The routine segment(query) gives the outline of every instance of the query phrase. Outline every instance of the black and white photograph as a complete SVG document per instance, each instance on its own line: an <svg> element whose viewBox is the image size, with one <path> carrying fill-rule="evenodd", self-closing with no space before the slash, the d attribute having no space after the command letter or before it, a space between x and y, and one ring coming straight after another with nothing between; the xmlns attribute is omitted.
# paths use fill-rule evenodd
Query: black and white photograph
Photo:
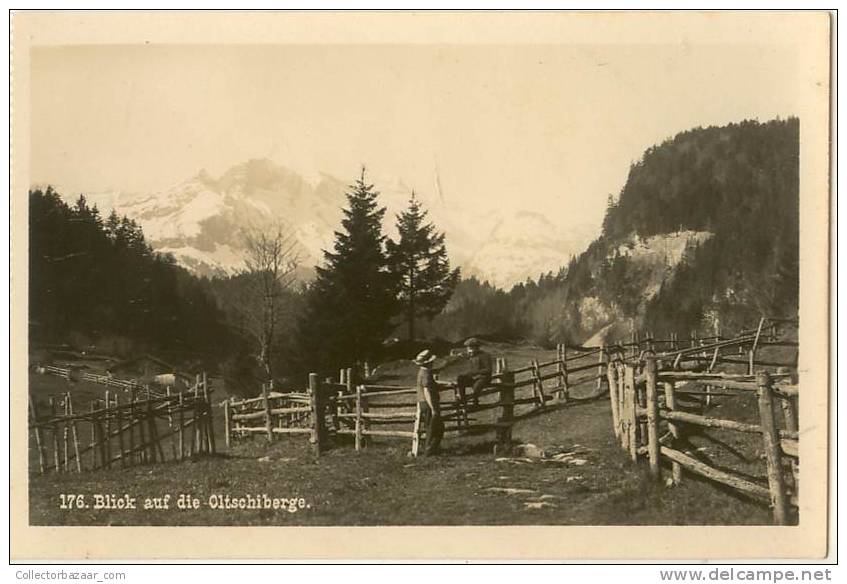
<svg viewBox="0 0 847 584"><path fill-rule="evenodd" d="M286 540L320 541L312 528L376 528L370 557L415 557L413 540L395 554L387 528L497 528L570 528L536 546L517 537L472 554L469 536L454 551L424 542L436 557L572 557L591 542L608 557L636 555L632 526L657 528L657 541L674 541L676 527L766 528L780 554L825 553L828 510L828 345L830 13L823 12L742 13L300 12L24 12L13 13L15 75L12 167L13 383L11 390L13 512L20 514L23 556L171 557L155 549L107 551L130 534L115 528L152 527L179 541L182 527L283 527ZM726 541L702 531L679 551L734 549L742 558L766 550L763 539ZM64 527L91 527L105 543L34 543L39 530L65 538ZM363 552L339 536L326 544L327 557L351 557ZM241 546L269 546L262 531L245 532ZM613 546L600 528L622 528Z"/></svg>

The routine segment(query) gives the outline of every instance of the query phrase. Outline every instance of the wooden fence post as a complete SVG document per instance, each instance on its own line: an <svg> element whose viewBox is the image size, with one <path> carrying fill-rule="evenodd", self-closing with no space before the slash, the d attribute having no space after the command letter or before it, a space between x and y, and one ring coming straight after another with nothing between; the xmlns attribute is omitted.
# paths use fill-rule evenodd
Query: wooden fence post
<svg viewBox="0 0 847 584"><path fill-rule="evenodd" d="M755 335L753 343L749 352L749 368L748 375L754 375L755 356L758 346L762 331L763 326L766 319L762 317L759 322Z"/></svg>
<svg viewBox="0 0 847 584"><path fill-rule="evenodd" d="M353 369L348 367L345 371L345 379L344 381L345 389L338 392L339 398L343 395L351 395L356 392L353 383ZM345 399L339 399L336 402L336 416L353 411L353 410L350 406L350 401ZM339 418L339 429L350 419L346 417L343 422L341 418Z"/></svg>
<svg viewBox="0 0 847 584"><path fill-rule="evenodd" d="M170 444L172 460L176 461L178 459L177 450L177 428L174 419L173 412L174 414L175 397L170 390L170 385L167 388L167 396L168 400L167 405L170 440Z"/></svg>
<svg viewBox="0 0 847 584"><path fill-rule="evenodd" d="M214 430L213 413L213 408L211 402L211 397L206 401L207 423L207 427L209 447L211 454L216 454L216 442Z"/></svg>
<svg viewBox="0 0 847 584"><path fill-rule="evenodd" d="M363 445L362 438L363 427L362 410L362 386L357 384L356 389L355 414L355 450L360 451Z"/></svg>
<svg viewBox="0 0 847 584"><path fill-rule="evenodd" d="M169 425L170 428L173 428L173 416L172 411L171 392L171 388L168 384L166 387L165 397L167 398L167 413Z"/></svg>
<svg viewBox="0 0 847 584"><path fill-rule="evenodd" d="M537 366L537 360L533 358L530 361L530 369L529 373L532 379L532 391L534 399L538 399L538 382L539 372Z"/></svg>
<svg viewBox="0 0 847 584"><path fill-rule="evenodd" d="M136 396L135 389L134 387L130 389L130 406L128 416L130 424L129 431L129 447L128 464L136 458L135 447L135 406Z"/></svg>
<svg viewBox="0 0 847 584"><path fill-rule="evenodd" d="M156 433L155 418L152 409L149 393L148 391L145 410L146 412L146 420L148 427L147 434L148 432L148 449L150 462L156 462L156 448L157 440Z"/></svg>
<svg viewBox="0 0 847 584"><path fill-rule="evenodd" d="M63 430L63 464L64 472L69 472L69 425L67 421L62 424ZM68 417L68 409L69 393L65 393L62 401L63 415Z"/></svg>
<svg viewBox="0 0 847 584"><path fill-rule="evenodd" d="M79 446L79 435L78 431L77 420L73 419L71 422L71 430L74 449L74 455L76 463L77 472L82 473L82 467ZM72 402L70 391L68 394L68 407L69 415L74 416L73 401Z"/></svg>
<svg viewBox="0 0 847 584"><path fill-rule="evenodd" d="M620 421L618 405L618 394L616 362L610 362L607 367L607 376L609 388L610 401L611 407L613 428L616 439L620 439L621 430L620 425Z"/></svg>
<svg viewBox="0 0 847 584"><path fill-rule="evenodd" d="M797 412L796 398L793 396L783 396L780 401L784 417L785 429L791 432L797 432L799 422ZM788 379L792 384L798 384L798 378L796 374L792 374ZM780 367L777 373L789 373L788 367Z"/></svg>
<svg viewBox="0 0 847 584"><path fill-rule="evenodd" d="M501 408L501 414L497 422L495 454L505 454L510 451L512 443L512 429L514 413L514 390L515 377L514 373L506 370L500 375L500 382L499 401ZM504 362L504 367L508 366Z"/></svg>
<svg viewBox="0 0 847 584"><path fill-rule="evenodd" d="M97 423L98 445L101 463L99 467L104 468L108 466L108 461L106 448L107 436L104 436L104 425L102 419L104 416L108 416L108 411L105 410L97 415Z"/></svg>
<svg viewBox="0 0 847 584"><path fill-rule="evenodd" d="M618 391L618 410L621 428L620 442L622 449L628 449L629 445L628 427L629 425L626 386L626 365L622 360L617 367Z"/></svg>
<svg viewBox="0 0 847 584"><path fill-rule="evenodd" d="M664 391L666 407L669 411L675 411L675 385L673 381L664 382ZM672 461L672 481L675 486L682 482L682 467L677 461ZM679 438L679 430L678 425L674 422L668 421L668 427L674 442L674 446L676 449L676 442Z"/></svg>
<svg viewBox="0 0 847 584"><path fill-rule="evenodd" d="M122 430L123 426L123 417L118 396L116 395L117 404L116 405L116 421L118 428L118 442L120 453L120 466L122 469L126 467L126 455L123 432ZM133 423L131 419L129 423Z"/></svg>
<svg viewBox="0 0 847 584"><path fill-rule="evenodd" d="M138 417L139 442L138 447L139 460L142 464L148 461L149 452L146 447L148 441L147 434L148 427L147 429L145 422L145 411L144 400L143 397L137 401L139 401L138 406L135 410Z"/></svg>
<svg viewBox="0 0 847 584"><path fill-rule="evenodd" d="M538 399L540 407L546 407L546 398L543 389L543 381L541 378L541 373L539 363L537 359L532 359L532 372L535 379L534 387L535 393L535 397Z"/></svg>
<svg viewBox="0 0 847 584"><path fill-rule="evenodd" d="M796 433L799 428L799 423L796 406L795 396L783 395L778 397L782 411L785 430ZM792 494L788 500L796 500L799 496L799 474L798 461L793 458L789 459L791 470L791 488ZM792 374L787 380L793 384L798 384L798 379L796 374ZM777 373L784 374L789 372L788 367L779 367Z"/></svg>
<svg viewBox="0 0 847 584"><path fill-rule="evenodd" d="M778 525L787 525L787 508L784 482L782 471L780 445L778 433L774 418L773 405L773 392L769 372L761 371L755 376L758 387L758 399L761 428L766 459L769 488L773 511L774 523Z"/></svg>
<svg viewBox="0 0 847 584"><path fill-rule="evenodd" d="M568 374L567 367L567 347L565 343L561 343L561 348L559 370L561 378L561 398L566 403L569 398Z"/></svg>
<svg viewBox="0 0 847 584"><path fill-rule="evenodd" d="M322 450L322 440L324 436L324 413L322 408L321 387L317 373L309 373L309 389L311 402L312 418L312 442L315 455L320 455Z"/></svg>
<svg viewBox="0 0 847 584"><path fill-rule="evenodd" d="M655 356L650 355L646 357L645 367L646 389L647 423L647 444L650 470L651 476L655 479L660 479L659 438L658 432L659 420L657 385L657 369Z"/></svg>
<svg viewBox="0 0 847 584"><path fill-rule="evenodd" d="M228 450L231 446L231 430L230 407L231 397L223 403L224 411L225 437L225 443Z"/></svg>
<svg viewBox="0 0 847 584"><path fill-rule="evenodd" d="M421 409L420 402L417 401L415 417L413 428L412 448L411 451L412 457L416 457L419 455L421 426Z"/></svg>
<svg viewBox="0 0 847 584"><path fill-rule="evenodd" d="M538 380L538 384L540 403L541 407L545 407L548 400L547 396L545 392L544 383L541 372L540 365L536 359L536 368Z"/></svg>
<svg viewBox="0 0 847 584"><path fill-rule="evenodd" d="M606 355L605 344L601 342L600 349L598 356L598 370L596 384L596 393L599 395L602 390L602 380L603 374L604 362Z"/></svg>
<svg viewBox="0 0 847 584"><path fill-rule="evenodd" d="M184 420L185 416L184 393L182 390L179 394L178 409L179 439L178 441L179 445L179 460L183 460L185 455L184 442Z"/></svg>
<svg viewBox="0 0 847 584"><path fill-rule="evenodd" d="M96 428L94 414L96 407L95 400L93 400L89 403L91 416L90 417L91 428L90 439L91 465L90 469L93 470L96 468Z"/></svg>
<svg viewBox="0 0 847 584"><path fill-rule="evenodd" d="M199 417L198 412L198 403L199 379L195 378L195 384L193 392L193 396L191 400L192 424L192 430L188 446L189 446L189 457L193 458L199 445L198 432Z"/></svg>
<svg viewBox="0 0 847 584"><path fill-rule="evenodd" d="M626 403L628 426L627 432L630 456L633 462L637 462L637 454L638 442L637 435L638 419L636 411L636 404L637 400L635 378L635 369L634 365L625 365L625 381Z"/></svg>
<svg viewBox="0 0 847 584"><path fill-rule="evenodd" d="M262 395L266 435L269 442L273 441L272 423L272 419L269 395L271 382L267 382L262 384Z"/></svg>
<svg viewBox="0 0 847 584"><path fill-rule="evenodd" d="M635 396L635 405L644 412L646 412L647 405L646 394L646 383L633 383L633 389ZM643 415L639 418L634 414L637 424L638 429L637 438L639 445L646 446L648 433L648 422L646 416Z"/></svg>
<svg viewBox="0 0 847 584"><path fill-rule="evenodd" d="M619 413L621 420L621 448L627 451L629 450L629 435L631 423L630 417L629 396L627 377L627 364L623 361L618 369L619 397Z"/></svg>
<svg viewBox="0 0 847 584"><path fill-rule="evenodd" d="M362 389L362 397L361 406L363 415L362 424L363 444L368 447L372 441L370 434L368 433L371 427L367 415L369 412L369 397L367 394L367 386L363 384Z"/></svg>
<svg viewBox="0 0 847 584"><path fill-rule="evenodd" d="M105 465L107 468L111 467L111 433L112 424L111 419L112 417L110 412L112 403L110 398L111 396L110 392L106 389L105 396L106 407L105 412L105 424L106 430L104 439L105 445L106 458Z"/></svg>
<svg viewBox="0 0 847 584"><path fill-rule="evenodd" d="M34 432L38 453L40 474L44 474L45 470L44 466L44 451L41 434L41 429L36 426ZM29 407L30 419L34 424L38 424L38 415L35 403L32 397L32 393L28 395L29 403Z"/></svg>
<svg viewBox="0 0 847 584"><path fill-rule="evenodd" d="M206 371L202 372L202 381L203 385L205 424L204 423L207 446L207 453L214 454L216 453L216 442L214 433L213 410L211 398L211 394L208 387L208 379Z"/></svg>
<svg viewBox="0 0 847 584"><path fill-rule="evenodd" d="M52 422L50 426L51 432L53 451L54 465L54 469L57 474L61 470L59 458L59 447L57 431L58 423ZM49 397L50 413L50 418L55 420L56 414L56 406L54 397Z"/></svg>

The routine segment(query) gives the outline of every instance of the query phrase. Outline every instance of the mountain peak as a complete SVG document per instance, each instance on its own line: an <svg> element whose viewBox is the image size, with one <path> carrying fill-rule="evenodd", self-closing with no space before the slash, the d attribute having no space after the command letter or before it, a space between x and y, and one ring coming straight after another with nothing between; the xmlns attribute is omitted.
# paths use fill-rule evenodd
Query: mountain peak
<svg viewBox="0 0 847 584"><path fill-rule="evenodd" d="M322 250L331 248L335 231L342 218L344 195L350 182L321 171L304 173L267 158L252 158L229 168L216 178L203 168L193 177L160 192L134 196L101 197L103 211L114 209L140 221L146 238L156 251L172 253L178 262L199 274L231 273L240 265L242 253L239 234L244 228L267 225L282 219L290 226L300 248L303 266L312 266L323 257ZM471 211L457 200L446 205L438 194L424 188L414 190L438 230L445 233L452 264L504 287L546 271L558 269L573 252L575 248L544 215L532 212L504 215L495 209L474 213L473 226L467 222ZM407 208L412 188L400 178L369 171L366 178L380 193L380 203L388 209L384 227L388 235L396 238L395 215Z"/></svg>
<svg viewBox="0 0 847 584"><path fill-rule="evenodd" d="M205 184L213 184L216 182L214 178L207 170L206 168L201 168L195 177L195 180Z"/></svg>

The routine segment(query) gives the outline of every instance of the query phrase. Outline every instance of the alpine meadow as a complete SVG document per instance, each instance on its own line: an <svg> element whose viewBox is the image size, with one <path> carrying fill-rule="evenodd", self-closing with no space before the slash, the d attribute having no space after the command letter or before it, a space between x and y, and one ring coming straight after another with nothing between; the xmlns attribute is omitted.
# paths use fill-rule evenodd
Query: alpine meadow
<svg viewBox="0 0 847 584"><path fill-rule="evenodd" d="M799 272L799 119L789 118L689 129L649 148L632 165L618 195L609 195L601 232L580 254L563 255L538 274L505 284L478 268L486 253L451 250L473 248L442 200L422 197L399 182L386 183L387 197L366 166L345 183L326 174L311 182L268 160L251 160L217 179L203 173L165 196L108 196L39 185L30 190L30 522L39 525L295 524L299 525L462 524L792 524L797 522L797 331ZM60 492L178 492L189 485L210 503L194 514L174 515L164 511L55 506ZM304 493L302 511L282 517L262 505L270 480L279 489ZM786 418L773 419L752 407L745 389L758 387L785 401ZM545 217L521 216L527 239L513 243L525 256ZM434 403L417 400L423 367L434 371ZM445 479L450 485L434 512L423 501ZM240 506L243 492L247 511L223 514L214 509L229 496ZM202 222L180 213L203 202ZM431 416L438 415L445 435L439 448ZM285 212L285 196L309 210ZM502 220L490 233L505 233Z"/></svg>

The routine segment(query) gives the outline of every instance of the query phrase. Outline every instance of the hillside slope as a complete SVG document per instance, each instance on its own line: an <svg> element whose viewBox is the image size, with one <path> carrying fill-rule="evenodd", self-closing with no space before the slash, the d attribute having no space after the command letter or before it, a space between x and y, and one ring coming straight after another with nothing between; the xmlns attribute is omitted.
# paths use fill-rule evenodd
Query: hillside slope
<svg viewBox="0 0 847 584"><path fill-rule="evenodd" d="M692 129L647 150L641 160L633 165L618 200L610 199L601 235L581 254L540 298L534 298L526 318L537 335L581 341L603 329L608 338L618 338L634 326L657 333L701 329L735 331L763 315L793 315L797 312L799 280L799 120L794 118L763 123L748 121L727 126Z"/></svg>

